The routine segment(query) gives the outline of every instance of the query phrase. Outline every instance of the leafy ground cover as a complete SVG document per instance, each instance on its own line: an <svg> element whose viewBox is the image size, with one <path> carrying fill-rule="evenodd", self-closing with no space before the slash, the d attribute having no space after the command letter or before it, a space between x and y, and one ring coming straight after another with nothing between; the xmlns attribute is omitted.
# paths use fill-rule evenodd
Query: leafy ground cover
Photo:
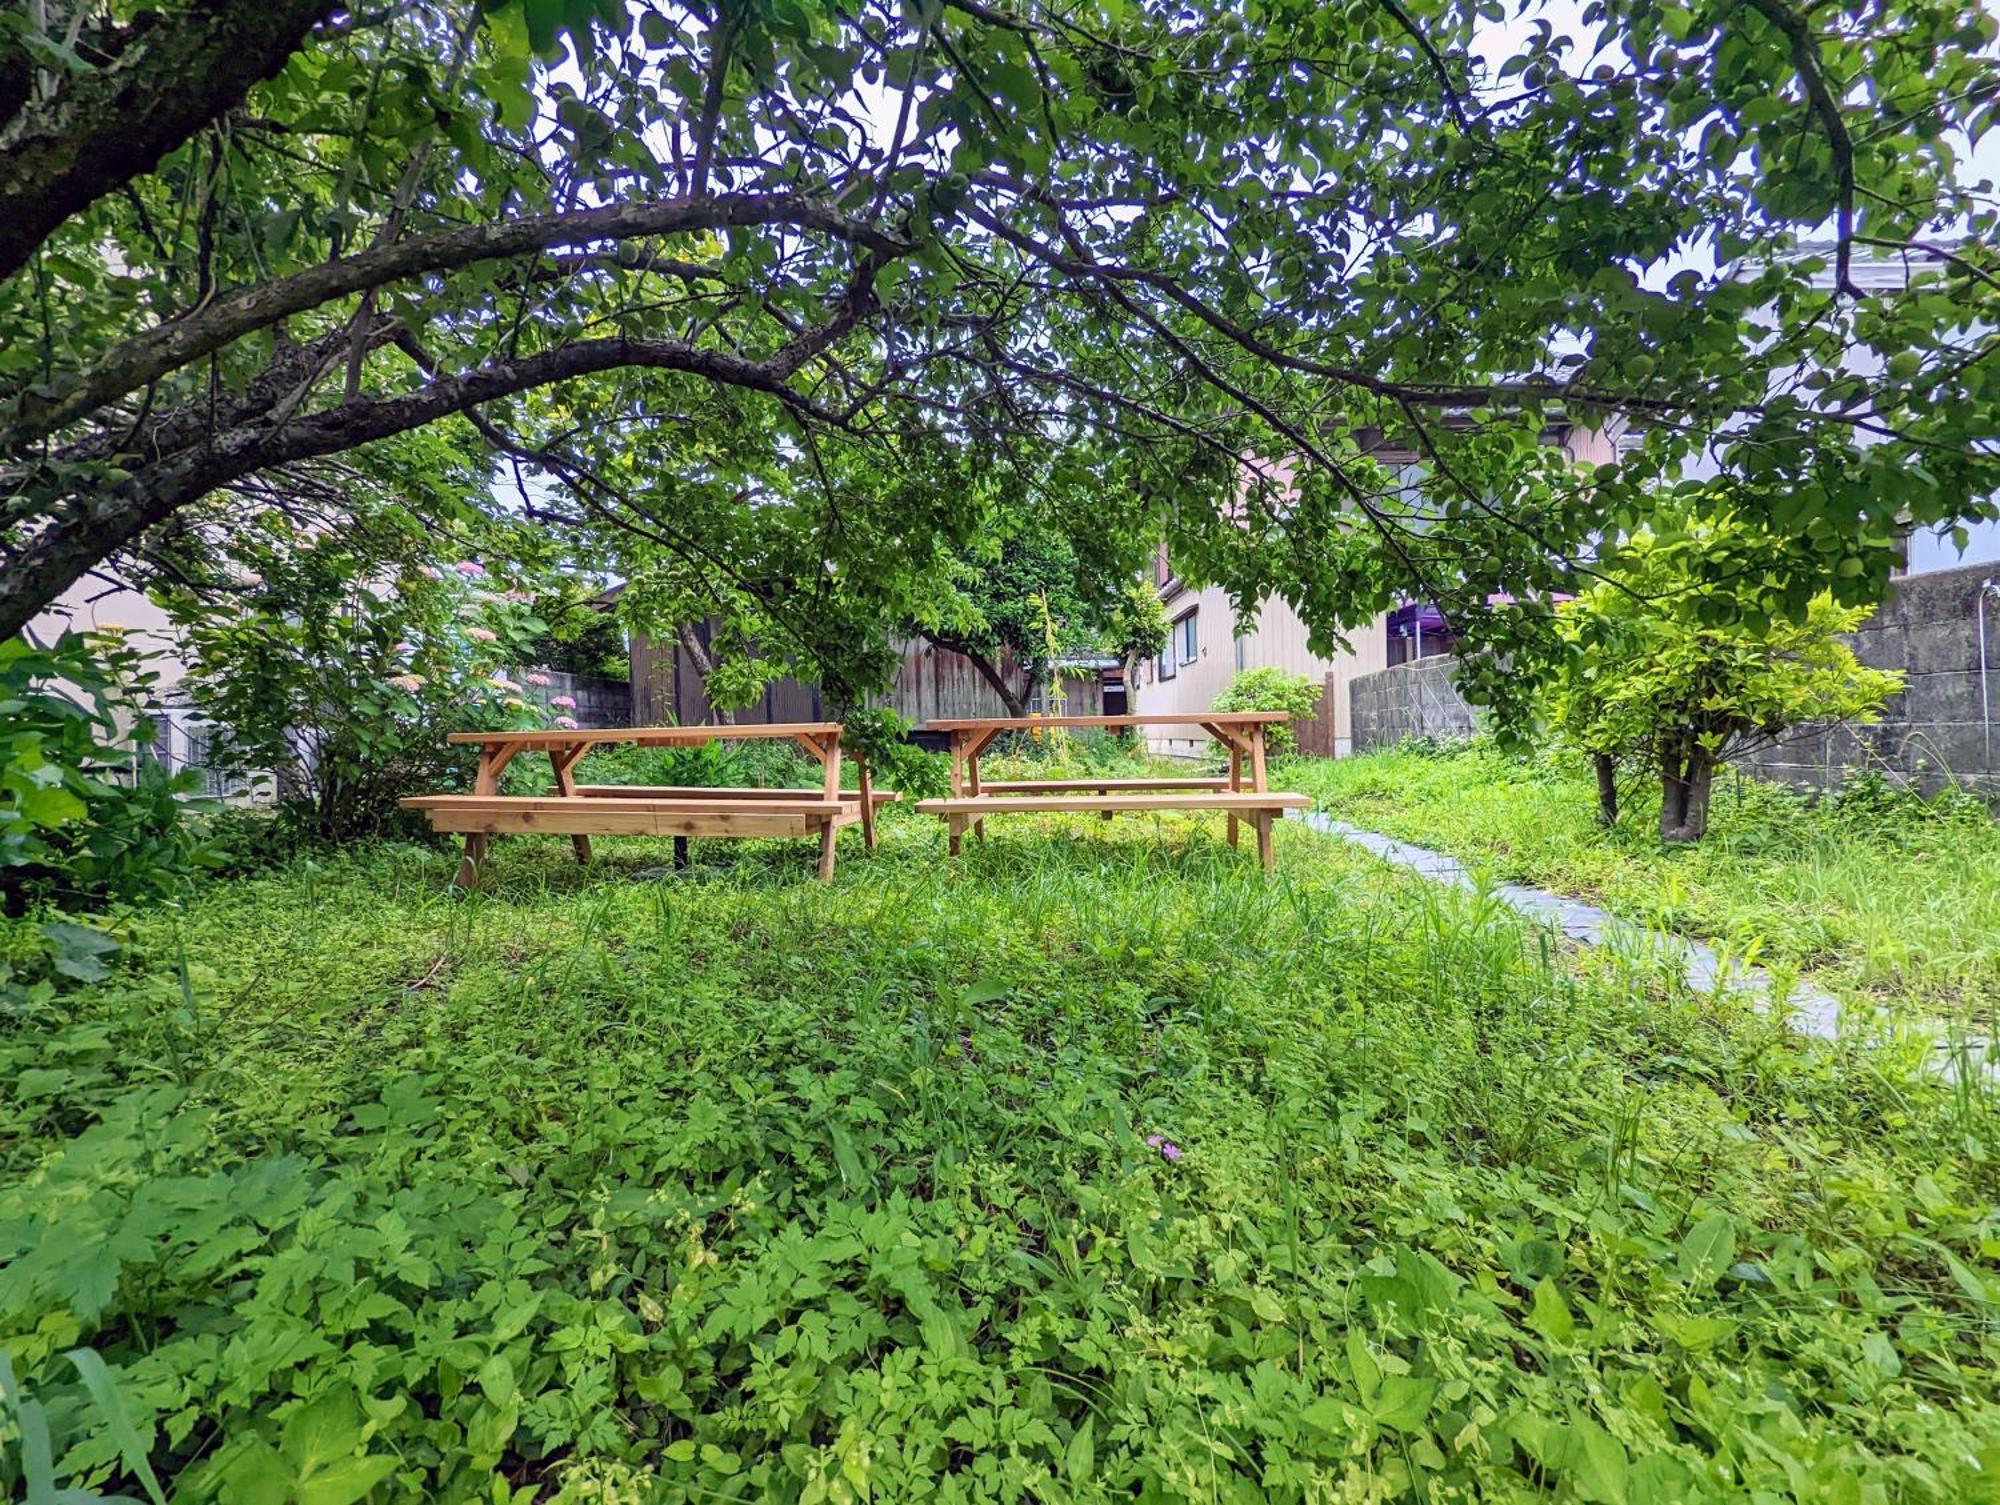
<svg viewBox="0 0 2000 1505"><path fill-rule="evenodd" d="M799 843L697 843L694 870L671 877L666 843L610 842L588 872L555 840L498 843L486 892L454 902L444 852L388 843L208 886L184 906L131 916L113 974L0 1024L0 1347L11 1356L0 1486L20 1489L32 1442L57 1485L224 1500L920 1500L1990 1500L2000 1463L1994 1366L2000 1270L1990 1097L1922 1074L1914 1055L1840 1053L1613 955L1572 962L1477 898L1442 893L1291 826L1272 882L1221 844L1219 820L1008 821L949 865L933 823L904 818L823 887Z"/></svg>
<svg viewBox="0 0 2000 1505"><path fill-rule="evenodd" d="M1283 769L1280 782L1316 796L1321 808L1355 824L1447 851L1493 879L1523 881L1596 901L1619 915L1673 932L1713 939L1735 957L1805 969L1834 992L1976 1027L1987 1024L2000 1002L2000 831L1977 802L1959 795L1926 802L1863 779L1841 797L1815 801L1756 779L1729 777L1718 787L1712 832L1697 846L1669 847L1657 839L1658 790L1635 789L1617 829L1607 832L1597 824L1590 771L1560 759L1513 757L1482 741L1438 748L1416 746L1332 762L1294 762Z"/></svg>

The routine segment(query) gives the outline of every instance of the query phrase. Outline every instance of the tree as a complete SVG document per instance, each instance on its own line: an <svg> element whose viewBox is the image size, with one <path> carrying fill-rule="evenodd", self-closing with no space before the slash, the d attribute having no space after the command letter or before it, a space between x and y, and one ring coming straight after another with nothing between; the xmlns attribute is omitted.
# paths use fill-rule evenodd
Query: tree
<svg viewBox="0 0 2000 1505"><path fill-rule="evenodd" d="M1841 607L1822 591L1799 617L1739 610L1741 601L1758 599L1783 542L1729 511L1698 514L1642 530L1610 557L1605 580L1558 608L1557 630L1569 653L1549 695L1550 722L1558 738L1590 755L1598 775L1601 814L1607 826L1618 819L1616 767L1627 760L1656 771L1662 789L1661 836L1667 842L1693 842L1705 835L1715 769L1807 723L1871 720L1902 684L1902 673L1864 667L1838 635L1854 631L1872 613L1869 607Z"/></svg>
<svg viewBox="0 0 2000 1505"><path fill-rule="evenodd" d="M467 782L475 750L447 743L450 732L546 725L546 713L529 687L507 676L548 625L533 613L531 591L504 588L477 559L439 559L433 539L396 511L370 515L359 529L302 532L281 519L267 524L255 548L238 543L236 593L223 599L212 590L164 592L190 654L190 669L181 689L216 729L211 760L217 765L276 779L280 810L290 833L330 842L383 833L403 821L399 798Z"/></svg>
<svg viewBox="0 0 2000 1505"><path fill-rule="evenodd" d="M1534 21L1491 72L1479 59L1494 37L1470 0L1057 5L1045 0L788 0L444 3L348 13L272 0L170 0L126 25L85 2L53 0L7 25L0 68L0 372L0 635L11 634L86 572L146 555L169 525L225 514L246 492L326 482L356 449L464 417L489 445L590 461L635 432L673 445L681 416L728 399L776 440L754 463L807 458L816 441L877 450L886 472L913 446L1032 458L1061 430L1115 441L1183 569L1250 601L1285 594L1324 642L1406 590L1449 604L1472 636L1523 649L1545 612L1483 613L1489 593L1556 588L1597 536L1629 524L1693 452L1712 446L1791 544L1781 566L1798 605L1832 572L1844 601L1876 592L1899 525L1988 511L2000 459L1966 439L1992 432L1998 391L1983 376L2000 293L1987 206L1954 186L1954 145L1990 122L1993 21L1947 0L1809 8L1784 0L1596 7L1594 52ZM1611 472L1581 478L1549 462L1539 438L1550 416L1643 419L1646 440ZM1855 257L1970 228L1909 297L1861 287ZM1424 451L1435 494L1416 509L1369 456L1385 431ZM528 396L551 390L618 418L610 430L573 432ZM1701 246L1741 275L1666 274ZM957 543L965 525L950 497L918 520ZM1834 235L1824 255L1789 255L1824 223Z"/></svg>

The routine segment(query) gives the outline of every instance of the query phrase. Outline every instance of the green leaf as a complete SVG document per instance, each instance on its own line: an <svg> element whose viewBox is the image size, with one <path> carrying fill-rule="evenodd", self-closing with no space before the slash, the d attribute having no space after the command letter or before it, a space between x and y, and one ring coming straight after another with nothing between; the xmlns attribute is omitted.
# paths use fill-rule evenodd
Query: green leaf
<svg viewBox="0 0 2000 1505"><path fill-rule="evenodd" d="M148 1459L149 1443L140 1435L127 1410L121 1390L100 1356L93 1349L79 1348L65 1354L106 1420L108 1433L116 1445L125 1468L141 1481L154 1505L164 1505L165 1498Z"/></svg>
<svg viewBox="0 0 2000 1505"><path fill-rule="evenodd" d="M1573 1316L1556 1282L1551 1278L1544 1278L1535 1286L1531 1310L1526 1320L1529 1327L1552 1342L1566 1345L1573 1340L1575 1326Z"/></svg>
<svg viewBox="0 0 2000 1505"><path fill-rule="evenodd" d="M341 1388L320 1396L287 1419L283 1429L279 1451L302 1474L356 1451L362 1441L362 1415L351 1391Z"/></svg>
<svg viewBox="0 0 2000 1505"><path fill-rule="evenodd" d="M1066 1475L1072 1484L1082 1484L1091 1478L1095 1465L1094 1438L1094 1417L1087 1416L1072 1436L1065 1451L1064 1462Z"/></svg>
<svg viewBox="0 0 2000 1505"><path fill-rule="evenodd" d="M1736 1224L1727 1214L1713 1213L1694 1226L1680 1243L1678 1255L1678 1272L1682 1281L1698 1288L1709 1288L1736 1259Z"/></svg>
<svg viewBox="0 0 2000 1505"><path fill-rule="evenodd" d="M353 1505L394 1470L397 1461L389 1455L359 1455L343 1459L315 1472L310 1478L302 1479L295 1488L298 1505Z"/></svg>

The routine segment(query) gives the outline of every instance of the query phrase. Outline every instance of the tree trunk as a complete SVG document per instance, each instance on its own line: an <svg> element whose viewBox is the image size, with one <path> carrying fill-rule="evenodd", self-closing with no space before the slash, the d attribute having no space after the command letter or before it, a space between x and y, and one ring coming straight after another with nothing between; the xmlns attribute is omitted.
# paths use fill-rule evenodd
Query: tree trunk
<svg viewBox="0 0 2000 1505"><path fill-rule="evenodd" d="M715 661L692 623L681 623L676 630L677 640L692 662L701 681L705 703L714 724L727 725L732 723L735 713L717 708L708 694L708 685L715 666Z"/></svg>
<svg viewBox="0 0 2000 1505"><path fill-rule="evenodd" d="M1616 826L1619 814L1618 792L1616 779L1617 767L1616 761L1610 754L1594 753L1592 759L1596 775L1599 804L1599 816L1601 824L1608 829Z"/></svg>
<svg viewBox="0 0 2000 1505"><path fill-rule="evenodd" d="M1697 741L1690 739L1684 748L1676 748L1662 755L1662 794L1661 837L1667 843L1685 844L1699 841L1706 832L1715 765L1713 755Z"/></svg>
<svg viewBox="0 0 2000 1505"><path fill-rule="evenodd" d="M984 653L967 647L960 647L956 650L969 661L999 696L1009 717L1021 718L1026 716L1026 699L1008 684L1005 677Z"/></svg>

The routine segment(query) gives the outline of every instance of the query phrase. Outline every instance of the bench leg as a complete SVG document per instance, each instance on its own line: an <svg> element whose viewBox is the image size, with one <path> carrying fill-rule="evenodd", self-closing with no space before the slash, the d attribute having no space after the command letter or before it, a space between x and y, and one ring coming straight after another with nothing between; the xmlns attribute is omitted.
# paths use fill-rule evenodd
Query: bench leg
<svg viewBox="0 0 2000 1505"><path fill-rule="evenodd" d="M468 833L465 839L464 851L454 885L460 889L469 889L476 883L479 869L485 858L489 839L485 833Z"/></svg>
<svg viewBox="0 0 2000 1505"><path fill-rule="evenodd" d="M1233 849L1239 846L1239 817L1231 813L1227 818L1227 842Z"/></svg>
<svg viewBox="0 0 2000 1505"><path fill-rule="evenodd" d="M872 854L877 850L877 843L871 769L864 756L859 761L860 810L865 850Z"/></svg>
<svg viewBox="0 0 2000 1505"><path fill-rule="evenodd" d="M590 838L583 834L575 834L572 838L574 851L579 864L586 865L592 861L592 849Z"/></svg>
<svg viewBox="0 0 2000 1505"><path fill-rule="evenodd" d="M835 868L837 825L832 819L823 822L822 827L818 876L821 881L831 881Z"/></svg>
<svg viewBox="0 0 2000 1505"><path fill-rule="evenodd" d="M1113 818L1113 812L1107 809L1100 812L1100 820L1108 822ZM1096 792L1100 797L1104 797L1108 795L1109 791L1105 789L1100 788Z"/></svg>
<svg viewBox="0 0 2000 1505"><path fill-rule="evenodd" d="M1274 870L1273 834L1273 814L1267 811L1253 817L1256 829L1259 857L1262 868L1267 873Z"/></svg>
<svg viewBox="0 0 2000 1505"><path fill-rule="evenodd" d="M690 861L689 854L688 838L684 836L675 836L673 840L673 866L676 871L685 871L689 866Z"/></svg>
<svg viewBox="0 0 2000 1505"><path fill-rule="evenodd" d="M953 857L959 856L961 849L962 835L964 827L964 818L950 815L947 819L948 841L948 854Z"/></svg>

